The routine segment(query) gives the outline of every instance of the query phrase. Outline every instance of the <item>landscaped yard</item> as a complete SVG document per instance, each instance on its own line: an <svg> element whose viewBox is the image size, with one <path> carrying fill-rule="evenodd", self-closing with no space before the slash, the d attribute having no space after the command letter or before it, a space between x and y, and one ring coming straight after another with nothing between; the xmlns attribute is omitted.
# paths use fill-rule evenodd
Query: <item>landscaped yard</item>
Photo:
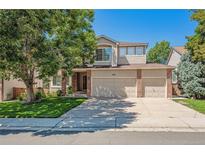
<svg viewBox="0 0 205 154"><path fill-rule="evenodd" d="M182 104L187 106L197 111L205 114L205 100L201 100L189 99L179 99L177 100L177 99L173 101L175 101Z"/></svg>
<svg viewBox="0 0 205 154"><path fill-rule="evenodd" d="M15 117L22 118L56 118L60 116L69 110L79 105L85 101L87 99L81 98L69 98L57 97L54 97L50 98L46 98L41 101L42 102L31 104L22 104L22 103L18 101L14 102L4 102L0 103L0 118L17 118Z"/></svg>

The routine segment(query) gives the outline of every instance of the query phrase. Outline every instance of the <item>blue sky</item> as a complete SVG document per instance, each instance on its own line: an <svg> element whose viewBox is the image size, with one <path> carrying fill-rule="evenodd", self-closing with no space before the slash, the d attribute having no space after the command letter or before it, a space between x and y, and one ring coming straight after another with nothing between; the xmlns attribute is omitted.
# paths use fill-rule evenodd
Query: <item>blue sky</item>
<svg viewBox="0 0 205 154"><path fill-rule="evenodd" d="M187 10L95 10L95 19L93 27L97 35L103 34L108 36L116 40L122 41L145 42L149 43L149 48L153 46L157 42L164 40L169 41L172 46L180 46L186 44L186 36L192 35L196 26L196 22L190 20L191 11Z"/></svg>

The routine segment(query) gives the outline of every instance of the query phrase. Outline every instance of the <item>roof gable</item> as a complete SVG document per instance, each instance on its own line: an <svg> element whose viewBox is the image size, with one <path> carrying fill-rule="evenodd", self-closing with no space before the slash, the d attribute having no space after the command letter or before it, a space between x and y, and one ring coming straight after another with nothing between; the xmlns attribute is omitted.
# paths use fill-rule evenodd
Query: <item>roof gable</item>
<svg viewBox="0 0 205 154"><path fill-rule="evenodd" d="M174 46L176 47L172 47L169 54L167 61L167 65L168 64L173 53L174 50L176 52L180 55L184 54L188 51L187 50L184 46Z"/></svg>
<svg viewBox="0 0 205 154"><path fill-rule="evenodd" d="M105 35L100 35L96 37L99 38L97 39L103 38L114 43L118 43L119 42Z"/></svg>

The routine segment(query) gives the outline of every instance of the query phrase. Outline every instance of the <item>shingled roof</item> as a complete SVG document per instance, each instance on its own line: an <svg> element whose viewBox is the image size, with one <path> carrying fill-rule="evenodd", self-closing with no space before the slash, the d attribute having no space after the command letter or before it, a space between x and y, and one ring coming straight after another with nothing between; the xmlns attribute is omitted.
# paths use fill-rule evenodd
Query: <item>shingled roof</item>
<svg viewBox="0 0 205 154"><path fill-rule="evenodd" d="M176 47L171 47L180 54L182 55L183 54L187 52L187 49L183 46L174 46Z"/></svg>
<svg viewBox="0 0 205 154"><path fill-rule="evenodd" d="M147 48L148 44L149 43L137 42L127 42L114 40L114 39L109 37L105 35L98 35L97 38L104 38L111 41L115 43L118 43L120 47L121 46L146 46Z"/></svg>

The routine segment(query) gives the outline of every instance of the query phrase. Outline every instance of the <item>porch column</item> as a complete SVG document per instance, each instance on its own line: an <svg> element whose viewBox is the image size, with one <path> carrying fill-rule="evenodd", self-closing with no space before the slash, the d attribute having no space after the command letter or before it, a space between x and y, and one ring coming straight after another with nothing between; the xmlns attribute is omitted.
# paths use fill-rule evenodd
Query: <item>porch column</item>
<svg viewBox="0 0 205 154"><path fill-rule="evenodd" d="M91 70L87 70L87 96L91 96Z"/></svg>
<svg viewBox="0 0 205 154"><path fill-rule="evenodd" d="M172 96L172 69L167 69L167 98L171 98Z"/></svg>
<svg viewBox="0 0 205 154"><path fill-rule="evenodd" d="M137 97L143 97L143 93L142 84L142 70L140 69L138 70L137 71Z"/></svg>
<svg viewBox="0 0 205 154"><path fill-rule="evenodd" d="M62 78L61 85L61 89L64 97L66 95L67 91L67 78L65 74L64 70L61 70Z"/></svg>
<svg viewBox="0 0 205 154"><path fill-rule="evenodd" d="M4 80L0 79L0 101L3 101L3 81Z"/></svg>
<svg viewBox="0 0 205 154"><path fill-rule="evenodd" d="M77 90L77 73L75 72L73 72L72 79L72 88L74 94Z"/></svg>

